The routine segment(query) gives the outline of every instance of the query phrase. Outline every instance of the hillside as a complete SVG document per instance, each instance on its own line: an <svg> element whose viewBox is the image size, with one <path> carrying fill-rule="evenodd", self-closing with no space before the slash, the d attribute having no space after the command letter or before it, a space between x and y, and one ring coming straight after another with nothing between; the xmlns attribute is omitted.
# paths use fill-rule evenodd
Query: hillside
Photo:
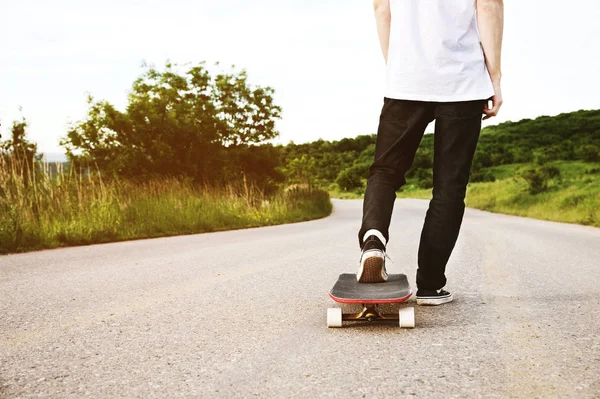
<svg viewBox="0 0 600 399"><path fill-rule="evenodd" d="M494 176L486 169L491 167L519 163L531 163L542 164L558 160L592 162L600 162L600 110L582 110L553 116L542 116L535 119L526 119L516 122L507 122L483 128L473 164L471 182L494 180ZM281 145L281 162L288 175L304 181L308 180L312 183L327 187L331 190L349 191L362 190L368 175L368 168L373 159L376 134L341 139L340 141L328 141L320 140L310 143ZM407 174L408 183L421 188L431 188L431 171L433 156L433 134L426 134L423 138L412 168Z"/></svg>

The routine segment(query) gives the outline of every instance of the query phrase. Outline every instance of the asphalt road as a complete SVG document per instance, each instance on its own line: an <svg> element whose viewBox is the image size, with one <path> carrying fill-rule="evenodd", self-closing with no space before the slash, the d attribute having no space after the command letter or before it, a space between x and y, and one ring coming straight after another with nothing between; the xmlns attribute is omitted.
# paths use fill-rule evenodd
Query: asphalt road
<svg viewBox="0 0 600 399"><path fill-rule="evenodd" d="M415 307L417 329L400 329L394 326L363 324L340 329L326 329L326 308L335 305L326 294L340 272L355 272L360 254L357 237L362 211L362 200L335 200L332 216L314 221L279 226L51 250L0 257L0 397L223 397L382 398L387 397L600 398L600 229L467 210L457 245L448 265L448 288L455 294L455 302L439 307ZM414 284L417 248L427 201L397 199L390 232L388 271L406 273Z"/></svg>

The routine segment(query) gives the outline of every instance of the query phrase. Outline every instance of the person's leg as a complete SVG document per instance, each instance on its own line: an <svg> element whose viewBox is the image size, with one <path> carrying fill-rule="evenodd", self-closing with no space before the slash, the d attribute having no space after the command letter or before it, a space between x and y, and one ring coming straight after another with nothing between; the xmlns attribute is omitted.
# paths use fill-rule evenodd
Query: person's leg
<svg viewBox="0 0 600 399"><path fill-rule="evenodd" d="M434 180L433 197L430 201L421 235L418 257L417 286L419 290L438 290L446 285L445 268L458 236L464 213L465 206L464 201L470 170L480 133L483 110L485 100L438 103L435 110L434 157L433 180Z"/></svg>
<svg viewBox="0 0 600 399"><path fill-rule="evenodd" d="M433 120L434 104L429 102L392 99L385 98L380 118L375 148L374 161L369 169L369 175L363 205L363 215L362 222L358 235L359 245L362 249L365 232L373 229L378 230L385 237L385 242L389 241L389 226L396 196L395 192L406 182L404 176L412 164L417 149L427 126Z"/></svg>

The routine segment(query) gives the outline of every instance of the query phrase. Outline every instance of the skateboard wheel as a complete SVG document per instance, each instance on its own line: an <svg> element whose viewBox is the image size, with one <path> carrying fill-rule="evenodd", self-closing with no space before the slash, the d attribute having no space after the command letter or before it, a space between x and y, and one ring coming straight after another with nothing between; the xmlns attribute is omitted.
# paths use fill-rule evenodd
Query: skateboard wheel
<svg viewBox="0 0 600 399"><path fill-rule="evenodd" d="M342 327L342 309L340 308L328 308L327 311L327 325L329 328L336 327Z"/></svg>
<svg viewBox="0 0 600 399"><path fill-rule="evenodd" d="M414 328L415 326L415 322L414 309L413 307L410 307L406 308L401 308L399 311L399 327L404 328Z"/></svg>

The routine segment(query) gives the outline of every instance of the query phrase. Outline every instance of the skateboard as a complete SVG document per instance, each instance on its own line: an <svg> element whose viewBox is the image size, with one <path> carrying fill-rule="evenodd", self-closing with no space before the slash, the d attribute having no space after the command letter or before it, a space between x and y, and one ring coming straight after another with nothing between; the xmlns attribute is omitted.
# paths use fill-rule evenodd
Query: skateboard
<svg viewBox="0 0 600 399"><path fill-rule="evenodd" d="M401 308L398 313L390 314L382 313L378 305L401 303L406 301L413 295L406 274L389 274L387 282L377 283L359 283L355 274L341 274L329 294L334 301L344 304L359 304L363 306L363 310L358 313L343 313L341 308L328 308L327 313L327 327L342 327L342 321L380 321L391 320L397 323L399 327L415 328L414 307Z"/></svg>

